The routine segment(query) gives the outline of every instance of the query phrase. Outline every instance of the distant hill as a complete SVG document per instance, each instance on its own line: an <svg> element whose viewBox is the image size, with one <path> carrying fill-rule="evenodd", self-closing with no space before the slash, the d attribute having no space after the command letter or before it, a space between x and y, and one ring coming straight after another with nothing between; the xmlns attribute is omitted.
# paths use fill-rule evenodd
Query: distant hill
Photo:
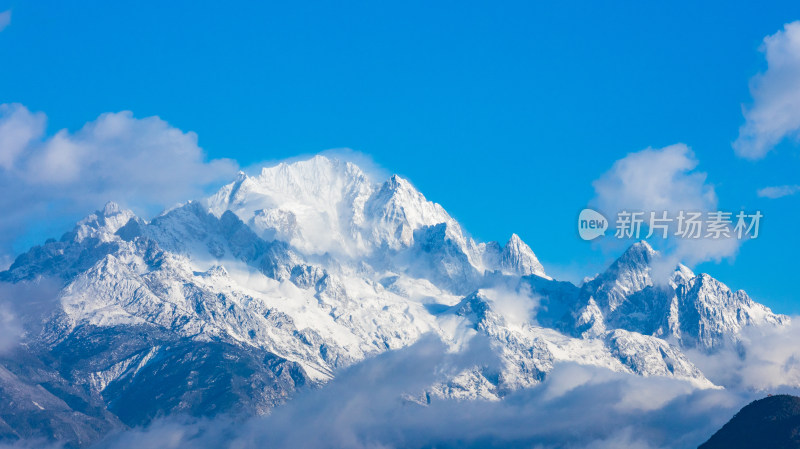
<svg viewBox="0 0 800 449"><path fill-rule="evenodd" d="M769 448L773 449L800 448L800 397L788 395L776 395L752 402L741 410L705 443L698 448L705 449Z"/></svg>

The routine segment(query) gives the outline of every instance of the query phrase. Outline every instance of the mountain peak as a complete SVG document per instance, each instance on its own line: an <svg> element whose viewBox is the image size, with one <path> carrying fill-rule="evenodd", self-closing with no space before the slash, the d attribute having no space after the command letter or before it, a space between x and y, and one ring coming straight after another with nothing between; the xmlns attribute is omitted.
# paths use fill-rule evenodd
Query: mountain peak
<svg viewBox="0 0 800 449"><path fill-rule="evenodd" d="M650 271L650 266L653 260L659 253L652 248L646 241L639 241L630 246L623 254L619 256L616 260L601 277L618 277L620 274L633 271L645 273Z"/></svg>
<svg viewBox="0 0 800 449"><path fill-rule="evenodd" d="M630 246L606 271L587 284L587 288L594 291L596 298L603 309L612 311L622 304L630 294L640 291L646 287L654 285L651 276L651 262L658 253L645 241L639 241Z"/></svg>
<svg viewBox="0 0 800 449"><path fill-rule="evenodd" d="M481 253L482 247L470 239L458 223L438 204L429 200L406 179L395 174L381 183L375 183L355 164L319 155L308 159L263 168L258 177L241 176L207 200L209 210L218 217L228 210L234 213L265 240L280 240L290 244L305 254L324 254L363 257L383 248L398 252L415 245L415 232L443 224L444 240L450 241L472 268L479 272L499 270L516 275L538 275L546 278L543 267L533 252L517 234L512 235L507 244L487 257Z"/></svg>
<svg viewBox="0 0 800 449"><path fill-rule="evenodd" d="M609 269L609 271L616 272L635 270L638 271L649 271L652 260L660 254L652 248L646 241L640 241L631 245L623 254L619 256Z"/></svg>
<svg viewBox="0 0 800 449"><path fill-rule="evenodd" d="M263 168L258 176L248 178L225 186L216 194L207 200L209 210L218 217L228 210L234 213L264 239L284 241L309 254L362 255L369 248L361 233L366 221L364 214L364 205L376 189L367 176L359 167L352 163L318 155L308 159L291 162L283 162L274 166Z"/></svg>
<svg viewBox="0 0 800 449"><path fill-rule="evenodd" d="M358 166L353 163L317 155L309 159L290 162L282 162L274 166L262 168L259 178L259 182L269 184L280 183L287 187L302 183L310 185L326 184L343 177L346 181L356 179L366 182L366 175Z"/></svg>
<svg viewBox="0 0 800 449"><path fill-rule="evenodd" d="M118 204L112 201L108 201L104 206L101 212L102 215L106 217L118 214L120 212L120 208Z"/></svg>
<svg viewBox="0 0 800 449"><path fill-rule="evenodd" d="M417 190L408 180L396 174L394 174L381 185L378 195L386 195L391 196L404 195L408 198L419 199L423 201L427 201L422 193Z"/></svg>
<svg viewBox="0 0 800 449"><path fill-rule="evenodd" d="M377 245L386 244L391 248L397 249L413 245L413 233L420 229L446 223L445 231L455 240L462 241L464 239L459 226L439 204L430 201L407 180L395 174L378 187L364 204L365 223L369 224L372 228L369 232Z"/></svg>
<svg viewBox="0 0 800 449"><path fill-rule="evenodd" d="M501 255L501 266L506 269L517 272L522 275L530 275L534 274L542 277L546 277L544 269L542 265L529 246L514 232L503 248Z"/></svg>
<svg viewBox="0 0 800 449"><path fill-rule="evenodd" d="M674 282L687 282L695 277L695 273L691 269L686 266L682 264L678 264L678 266L673 275L672 280Z"/></svg>
<svg viewBox="0 0 800 449"><path fill-rule="evenodd" d="M726 285L705 273L695 274L686 266L678 263L667 285L656 284L653 279L651 265L660 254L643 240L634 244L598 277L584 285L585 297L595 299L608 324L650 335L671 335L684 346L710 349L736 341L736 336L746 325L778 325L788 322L787 318L773 313L770 309L754 301L743 291L733 291Z"/></svg>
<svg viewBox="0 0 800 449"><path fill-rule="evenodd" d="M408 180L394 173L386 182L390 185L399 188L401 187L406 188L413 188Z"/></svg>
<svg viewBox="0 0 800 449"><path fill-rule="evenodd" d="M108 201L101 210L98 210L79 221L73 231L73 238L79 241L87 237L100 237L107 234L109 235L113 234L122 227L131 219L135 217L134 213L127 209L122 209L116 202Z"/></svg>
<svg viewBox="0 0 800 449"><path fill-rule="evenodd" d="M645 258L648 260L657 253L647 241L641 240L631 245L623 254L619 259L634 259Z"/></svg>

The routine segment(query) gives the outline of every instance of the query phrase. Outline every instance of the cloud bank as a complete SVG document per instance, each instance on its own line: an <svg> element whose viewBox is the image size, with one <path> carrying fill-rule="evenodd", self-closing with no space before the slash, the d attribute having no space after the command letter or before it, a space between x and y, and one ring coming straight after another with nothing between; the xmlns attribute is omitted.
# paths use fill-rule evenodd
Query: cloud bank
<svg viewBox="0 0 800 449"><path fill-rule="evenodd" d="M640 448L695 447L707 439L743 405L751 400L753 396L722 390L694 390L688 383L661 377L648 378L569 363L558 365L544 383L536 388L513 393L502 401L458 401L433 399L425 405L403 400L404 392L417 391L436 380L439 373L461 363L455 355L447 353L443 345L433 339L424 339L412 347L384 354L342 372L323 389L306 392L268 415L238 423L228 418L209 420L162 419L143 429L137 429L114 436L99 446L108 449L123 449L156 446L167 448L339 448L505 447L566 448Z"/></svg>
<svg viewBox="0 0 800 449"><path fill-rule="evenodd" d="M745 124L739 129L739 136L733 144L733 148L738 156L749 159L762 159L778 144L786 138L800 139L800 20L784 25L784 29L764 38L761 50L765 56L767 64L767 70L751 79L750 90L753 101L752 105L744 110Z"/></svg>
<svg viewBox="0 0 800 449"><path fill-rule="evenodd" d="M244 449L261 447L280 448L441 448L470 447L493 448L637 448L644 449L694 447L705 441L744 405L769 393L799 394L795 386L800 382L800 350L796 347L800 326L789 326L746 330L739 348L729 348L713 355L689 352L692 359L714 380L727 388L698 390L686 382L659 376L646 377L614 372L603 368L572 363L558 363L544 382L535 388L513 392L501 401L460 401L432 398L429 403L411 401L408 393L420 392L446 375L464 368L476 360L483 360L481 342L462 353L451 353L437 337L425 337L410 347L382 354L342 371L323 388L306 390L268 415L241 419L228 416L202 419L171 417L154 421L148 426L116 434L95 445L95 449L136 449L144 447L203 449L217 448ZM16 449L42 447L38 442L24 441L11 445Z"/></svg>
<svg viewBox="0 0 800 449"><path fill-rule="evenodd" d="M0 225L0 252L9 252L11 243L31 227L56 225L61 232L77 219L112 199L139 212L153 212L204 193L208 187L232 178L237 170L237 163L228 159L207 160L205 153L198 145L196 133L180 131L158 117L135 118L130 111L103 114L76 131L61 130L52 135L45 135L46 117L42 112L33 112L19 104L2 104L0 108L0 190L14 194L0 196L0 208L6 214ZM68 217L66 222L52 223L54 217Z"/></svg>

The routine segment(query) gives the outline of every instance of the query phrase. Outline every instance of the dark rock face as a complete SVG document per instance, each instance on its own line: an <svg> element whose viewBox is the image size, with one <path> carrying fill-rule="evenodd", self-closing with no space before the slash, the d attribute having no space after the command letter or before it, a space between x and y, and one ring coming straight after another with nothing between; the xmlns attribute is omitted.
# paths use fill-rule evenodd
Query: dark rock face
<svg viewBox="0 0 800 449"><path fill-rule="evenodd" d="M49 353L20 351L0 358L0 444L29 439L60 443L69 448L88 446L110 433L134 426L142 426L159 417L174 415L205 417L227 414L235 418L261 414L288 400L292 393L308 383L301 366L265 351L218 341L200 342L184 338L166 338L165 334L149 327L109 328L80 328ZM99 392L89 384L97 370L132 361L122 374L113 379Z"/></svg>
<svg viewBox="0 0 800 449"><path fill-rule="evenodd" d="M800 397L788 395L776 395L752 402L741 410L705 443L701 445L699 449L713 449L762 448L779 449L800 448Z"/></svg>
<svg viewBox="0 0 800 449"><path fill-rule="evenodd" d="M47 366L41 360L21 350L0 358L0 444L32 439L41 442L44 447L48 441L57 441L67 448L82 447L100 439L104 435L125 428L124 424L108 410L99 395L93 394L67 381L55 370Z"/></svg>

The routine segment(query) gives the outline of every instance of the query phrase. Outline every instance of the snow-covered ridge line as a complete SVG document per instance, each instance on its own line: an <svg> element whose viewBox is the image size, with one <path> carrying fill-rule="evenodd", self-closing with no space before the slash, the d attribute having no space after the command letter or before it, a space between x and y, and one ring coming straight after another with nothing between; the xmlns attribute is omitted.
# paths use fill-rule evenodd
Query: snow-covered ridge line
<svg viewBox="0 0 800 449"><path fill-rule="evenodd" d="M533 251L514 233L506 244L475 242L440 205L430 202L406 180L394 175L382 183L372 183L356 165L320 157L266 168L253 178L243 174L208 199L186 202L147 222L112 203L79 222L73 230L20 256L0 280L15 283L51 276L61 282L57 309L47 316L41 333L27 336L33 356L56 365L64 384L85 388L127 425L139 425L158 415L181 412L204 416L228 409L261 414L289 399L296 389L325 383L340 369L383 352L408 347L426 334L436 335L453 351L463 351L476 341L487 341L498 363L475 361L475 365L430 387L427 397L502 399L509 392L541 383L559 362L573 362L641 376L665 376L684 380L696 388L718 388L686 355L685 350L713 351L736 342L747 326L780 326L789 322L739 291L735 292L713 278L679 265L667 285L655 284L651 271L658 254L645 242L636 243L599 276L579 287L547 277ZM167 391L154 388L161 382L171 386Z"/></svg>
<svg viewBox="0 0 800 449"><path fill-rule="evenodd" d="M452 242L465 256L474 269L480 272L495 270L525 274L545 275L544 269L528 246L514 233L506 245L478 243L468 237L462 228L439 204L429 201L406 180L395 174L383 183L373 183L361 169L351 163L316 156L308 160L264 168L258 176L251 177L241 173L234 181L206 200L209 210L218 217L229 209L264 239L285 241L305 254L331 254L337 257L360 259L384 253L412 248L419 237L431 234L430 230L438 225L444 225L440 238Z"/></svg>

